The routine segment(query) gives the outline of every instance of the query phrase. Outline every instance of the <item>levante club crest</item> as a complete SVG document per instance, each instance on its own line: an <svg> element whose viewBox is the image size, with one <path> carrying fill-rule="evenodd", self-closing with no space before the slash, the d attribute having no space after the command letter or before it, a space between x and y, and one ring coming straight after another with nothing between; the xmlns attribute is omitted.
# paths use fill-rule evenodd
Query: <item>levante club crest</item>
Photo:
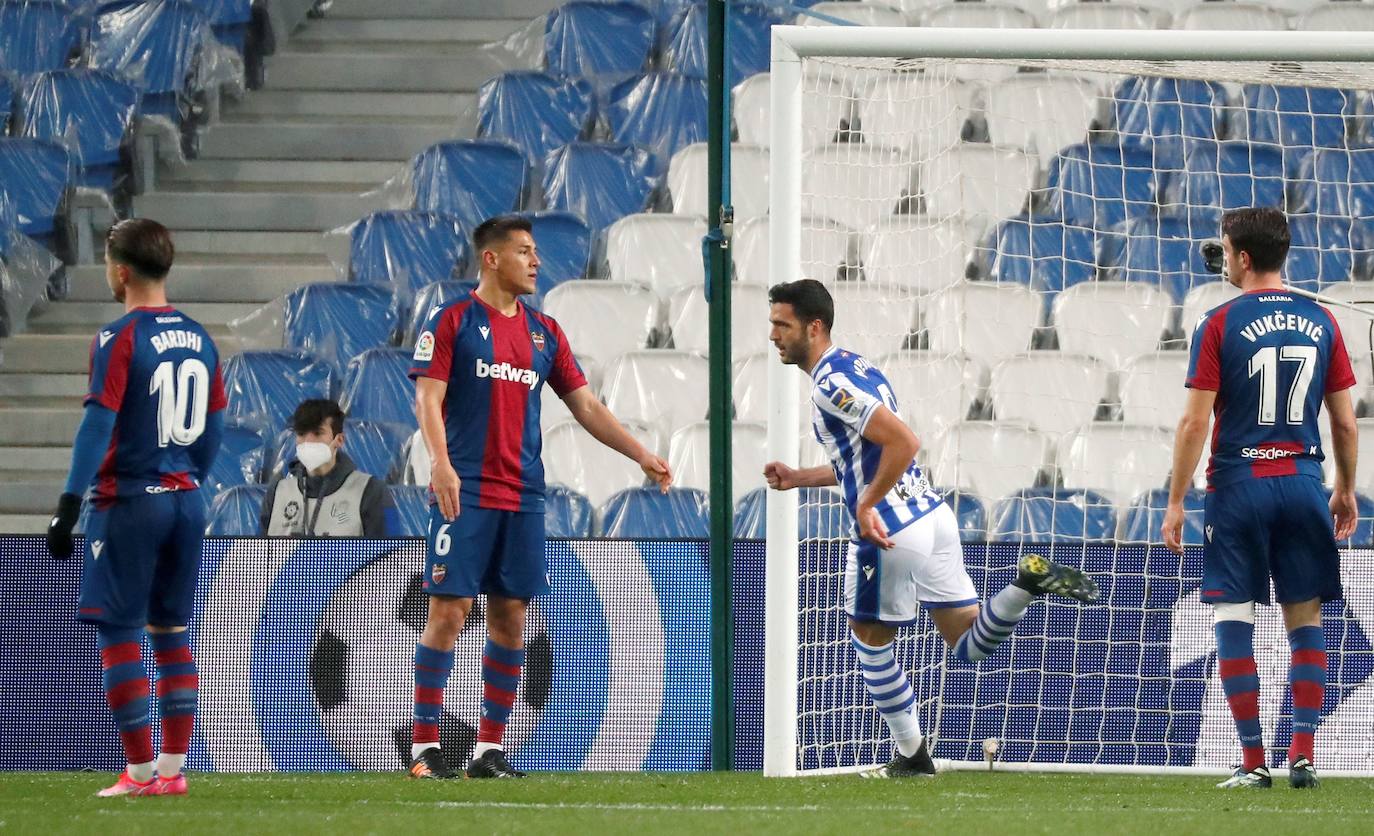
<svg viewBox="0 0 1374 836"><path fill-rule="evenodd" d="M447 574L446 564L441 563L437 563L432 566L431 575L432 582L436 585L442 584Z"/></svg>
<svg viewBox="0 0 1374 836"><path fill-rule="evenodd" d="M545 348L545 338L543 334L538 332L531 332L531 337L534 348L538 351L543 351Z"/></svg>

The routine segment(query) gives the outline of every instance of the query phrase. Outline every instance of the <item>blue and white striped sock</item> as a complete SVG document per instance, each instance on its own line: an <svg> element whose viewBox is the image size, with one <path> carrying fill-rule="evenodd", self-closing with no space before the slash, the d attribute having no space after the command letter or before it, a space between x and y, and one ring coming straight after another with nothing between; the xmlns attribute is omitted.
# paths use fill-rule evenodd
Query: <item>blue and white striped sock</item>
<svg viewBox="0 0 1374 836"><path fill-rule="evenodd" d="M989 656L1010 637L1034 597L1031 593L1015 585L1007 585L981 608L978 616L974 623L955 645L954 656L965 663L975 663Z"/></svg>
<svg viewBox="0 0 1374 836"><path fill-rule="evenodd" d="M861 673L870 697L890 729L896 746L903 756L911 757L919 748L923 739L919 723L914 713L915 695L906 675L897 664L892 642L880 647L870 646L851 636L859 660Z"/></svg>

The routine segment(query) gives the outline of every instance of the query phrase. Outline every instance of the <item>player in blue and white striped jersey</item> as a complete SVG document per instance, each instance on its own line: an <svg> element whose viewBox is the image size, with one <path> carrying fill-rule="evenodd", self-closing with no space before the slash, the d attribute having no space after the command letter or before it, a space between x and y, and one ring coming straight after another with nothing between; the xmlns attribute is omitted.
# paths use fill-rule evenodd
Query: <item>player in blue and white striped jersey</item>
<svg viewBox="0 0 1374 836"><path fill-rule="evenodd" d="M915 696L906 675L896 664L893 644L898 627L914 624L923 606L958 660L976 662L991 654L1011 634L1035 596L1051 592L1087 602L1097 598L1096 584L1084 573L1029 553L1020 559L1017 578L982 607L964 565L957 519L914 461L920 444L900 415L897 400L885 375L862 356L831 344L834 301L822 283L805 279L773 286L769 292L771 335L782 361L810 371L813 431L830 458L831 465L798 470L778 461L765 465L765 478L772 489L840 486L857 528L849 549L844 580L844 605L861 671L870 696L891 730L898 753L891 763L868 774L881 778L934 774L935 768L914 712Z"/></svg>

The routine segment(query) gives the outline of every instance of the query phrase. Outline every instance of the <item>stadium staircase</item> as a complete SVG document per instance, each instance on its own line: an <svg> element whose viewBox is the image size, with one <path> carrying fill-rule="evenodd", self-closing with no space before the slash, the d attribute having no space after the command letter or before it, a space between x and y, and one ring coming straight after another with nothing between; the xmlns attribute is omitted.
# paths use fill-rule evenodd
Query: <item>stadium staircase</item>
<svg viewBox="0 0 1374 836"><path fill-rule="evenodd" d="M480 84L495 72L478 46L508 35L557 5L556 0L508 0L497 7L479 0L336 0L323 19L308 19L268 60L266 87L224 104L220 122L209 128L198 160L159 170L155 188L135 199L135 214L157 219L172 228L179 251L169 290L173 302L219 337L228 336L227 323L302 284L337 278L325 253L323 232L356 220L369 208L361 196L398 172L398 164L438 140L472 135L473 125L460 123ZM0 345L0 532L41 533L63 484L86 384L89 343L98 327L122 314L122 306L110 301L102 263L70 268L71 296L32 318L27 332ZM226 355L234 350L229 340L220 340Z"/></svg>

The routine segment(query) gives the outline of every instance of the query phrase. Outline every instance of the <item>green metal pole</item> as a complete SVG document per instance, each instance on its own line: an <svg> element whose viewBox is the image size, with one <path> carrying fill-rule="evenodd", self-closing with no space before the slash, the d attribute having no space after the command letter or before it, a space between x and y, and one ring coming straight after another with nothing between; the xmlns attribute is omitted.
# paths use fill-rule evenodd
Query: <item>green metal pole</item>
<svg viewBox="0 0 1374 836"><path fill-rule="evenodd" d="M733 769L734 731L732 663L733 651L732 565L733 547L731 342L730 337L730 255L728 247L732 210L721 211L730 187L725 181L729 149L727 80L725 69L727 0L710 0L708 7L708 193L707 286L709 310L710 378L709 383L711 528L710 535L712 703L712 770Z"/></svg>

